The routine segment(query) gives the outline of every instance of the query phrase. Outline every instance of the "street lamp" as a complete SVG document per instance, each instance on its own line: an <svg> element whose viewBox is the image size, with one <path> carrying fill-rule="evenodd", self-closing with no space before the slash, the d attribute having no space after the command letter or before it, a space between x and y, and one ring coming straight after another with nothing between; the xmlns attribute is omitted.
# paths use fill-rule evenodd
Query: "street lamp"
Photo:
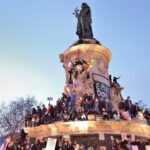
<svg viewBox="0 0 150 150"><path fill-rule="evenodd" d="M54 100L53 99L53 97L47 97L47 99L49 102L50 104L50 101Z"/></svg>

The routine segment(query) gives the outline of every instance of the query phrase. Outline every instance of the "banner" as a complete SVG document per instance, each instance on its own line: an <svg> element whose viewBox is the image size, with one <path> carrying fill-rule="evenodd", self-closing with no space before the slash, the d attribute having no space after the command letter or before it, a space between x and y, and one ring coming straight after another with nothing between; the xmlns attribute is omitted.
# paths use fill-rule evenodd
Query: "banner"
<svg viewBox="0 0 150 150"><path fill-rule="evenodd" d="M137 145L132 145L132 150L139 150Z"/></svg>
<svg viewBox="0 0 150 150"><path fill-rule="evenodd" d="M70 139L70 135L68 134L64 134L63 137L63 139Z"/></svg>
<svg viewBox="0 0 150 150"><path fill-rule="evenodd" d="M95 94L98 98L98 99L102 99L107 100L105 99L109 100L110 98L110 84L109 79L108 79L105 77L101 75L96 73L92 73L93 80L94 84L94 88Z"/></svg>
<svg viewBox="0 0 150 150"><path fill-rule="evenodd" d="M46 149L44 150L55 150L56 143L57 139L49 138L48 137L47 146L46 144Z"/></svg>
<svg viewBox="0 0 150 150"><path fill-rule="evenodd" d="M103 141L104 139L105 141L104 133L99 133L99 140Z"/></svg>
<svg viewBox="0 0 150 150"><path fill-rule="evenodd" d="M121 135L122 141L127 140L127 136L126 133L122 133Z"/></svg>
<svg viewBox="0 0 150 150"><path fill-rule="evenodd" d="M150 150L150 146L148 145L144 146L146 147L146 150Z"/></svg>

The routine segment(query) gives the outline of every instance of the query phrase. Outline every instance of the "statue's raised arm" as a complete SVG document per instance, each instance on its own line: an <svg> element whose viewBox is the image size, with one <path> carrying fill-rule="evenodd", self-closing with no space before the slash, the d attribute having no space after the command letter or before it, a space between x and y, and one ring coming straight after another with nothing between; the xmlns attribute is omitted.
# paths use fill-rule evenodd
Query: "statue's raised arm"
<svg viewBox="0 0 150 150"><path fill-rule="evenodd" d="M86 3L82 3L81 10L79 11L80 10L76 11L75 9L75 13L74 13L77 18L78 18L77 29L76 33L79 37L79 39L92 39L93 37L92 27L91 25L92 21L91 16L91 12L90 8Z"/></svg>

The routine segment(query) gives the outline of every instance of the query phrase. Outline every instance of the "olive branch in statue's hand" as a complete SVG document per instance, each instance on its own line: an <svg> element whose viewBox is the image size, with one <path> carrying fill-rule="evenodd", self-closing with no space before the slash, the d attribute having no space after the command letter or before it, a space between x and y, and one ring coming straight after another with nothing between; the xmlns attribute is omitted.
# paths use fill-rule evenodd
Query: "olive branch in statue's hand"
<svg viewBox="0 0 150 150"><path fill-rule="evenodd" d="M79 10L77 6L74 10L73 15L76 15L74 16L78 18L80 10Z"/></svg>

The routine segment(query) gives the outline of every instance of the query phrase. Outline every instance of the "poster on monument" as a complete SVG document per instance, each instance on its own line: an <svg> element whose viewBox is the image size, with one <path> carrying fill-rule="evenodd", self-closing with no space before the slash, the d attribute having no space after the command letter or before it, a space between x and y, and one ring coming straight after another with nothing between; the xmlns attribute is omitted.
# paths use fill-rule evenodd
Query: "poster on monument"
<svg viewBox="0 0 150 150"><path fill-rule="evenodd" d="M127 137L126 133L122 133L121 135L122 141L126 140L127 138Z"/></svg>
<svg viewBox="0 0 150 150"><path fill-rule="evenodd" d="M106 147L104 146L100 146L100 150L106 150Z"/></svg>
<svg viewBox="0 0 150 150"><path fill-rule="evenodd" d="M101 98L105 100L107 99L108 101L110 98L110 84L109 79L108 79L105 77L101 75L96 73L92 73L93 80L94 84L94 88L95 94L100 100Z"/></svg>
<svg viewBox="0 0 150 150"><path fill-rule="evenodd" d="M46 149L44 150L55 150L56 143L57 139L49 138L48 137L47 146L46 144Z"/></svg>
<svg viewBox="0 0 150 150"><path fill-rule="evenodd" d="M137 145L132 145L132 150L139 150Z"/></svg>
<svg viewBox="0 0 150 150"><path fill-rule="evenodd" d="M68 134L64 134L63 137L63 139L68 140L70 140L70 135Z"/></svg>
<svg viewBox="0 0 150 150"><path fill-rule="evenodd" d="M99 140L104 141L102 140L106 140L105 139L104 133L99 133Z"/></svg>

